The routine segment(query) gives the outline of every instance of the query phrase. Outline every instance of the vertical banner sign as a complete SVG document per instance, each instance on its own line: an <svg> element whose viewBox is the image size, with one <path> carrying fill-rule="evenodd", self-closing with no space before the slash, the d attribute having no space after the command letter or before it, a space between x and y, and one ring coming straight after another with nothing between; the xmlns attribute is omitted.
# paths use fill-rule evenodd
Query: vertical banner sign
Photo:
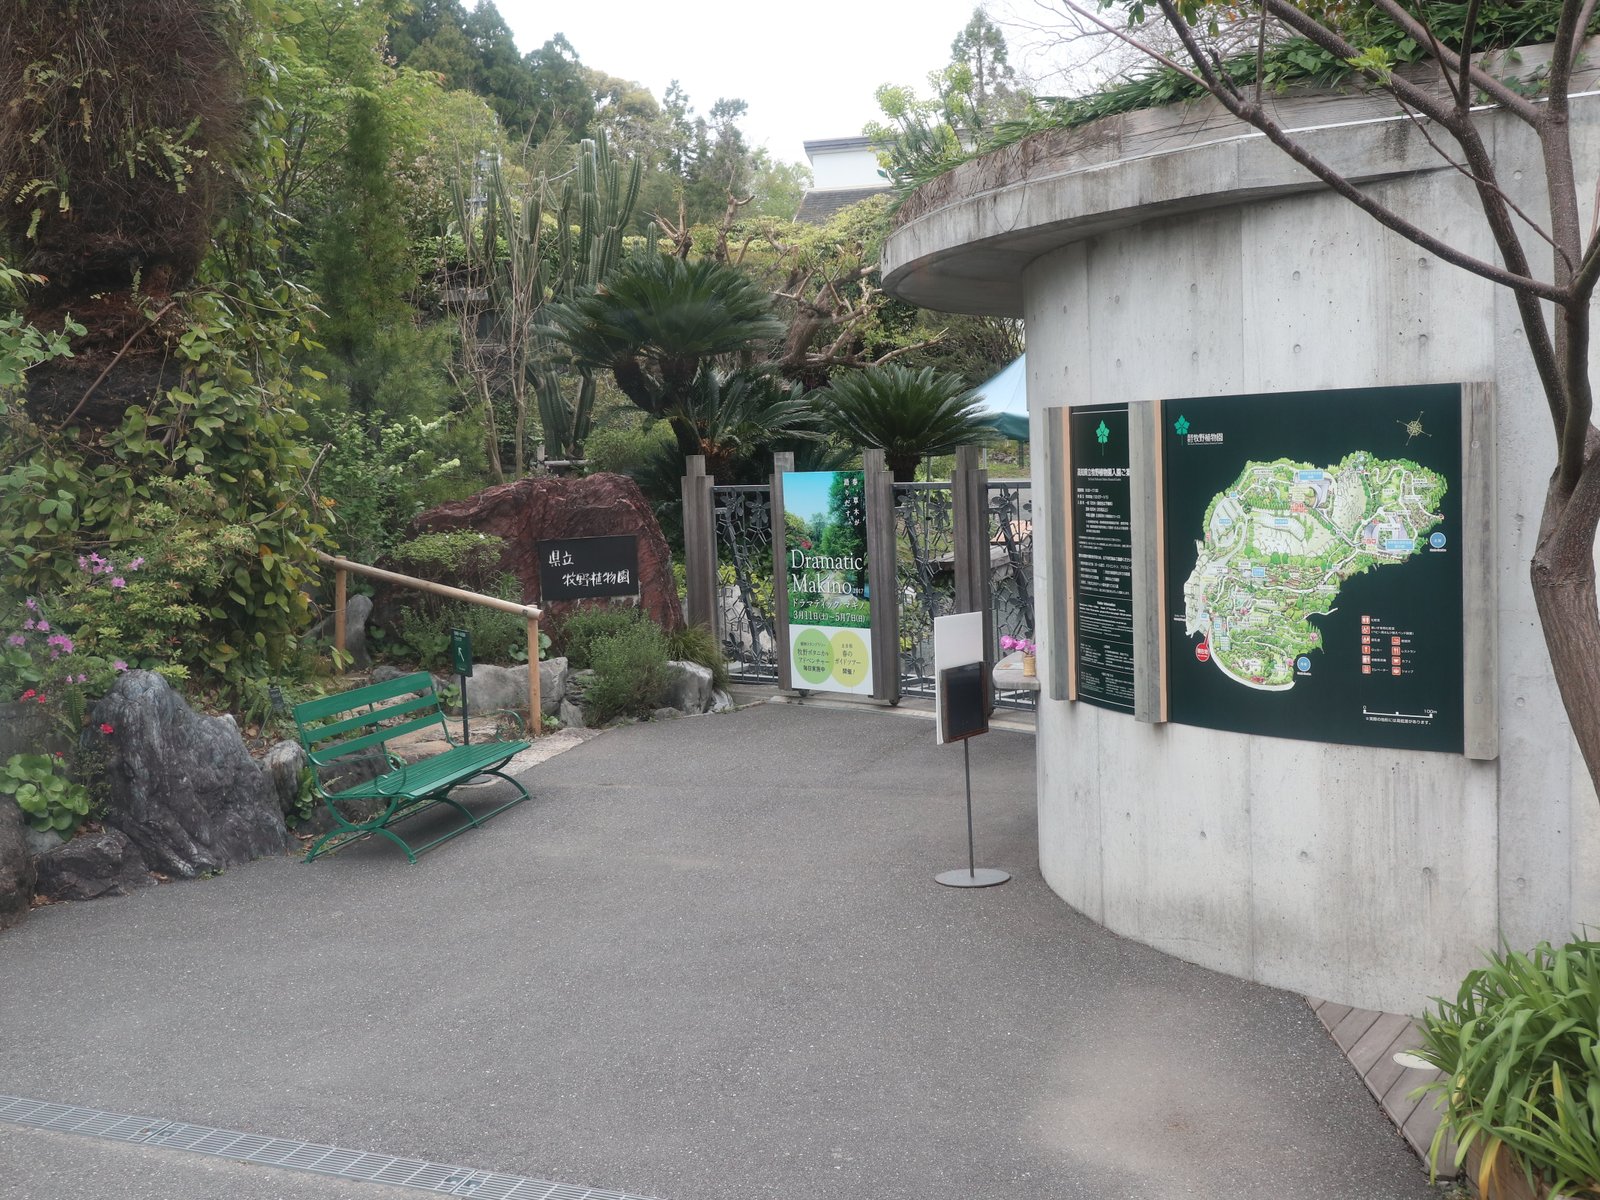
<svg viewBox="0 0 1600 1200"><path fill-rule="evenodd" d="M1193 725L1326 742L1460 753L1464 747L1464 666L1462 388L1445 385L1167 400L1163 402L1167 608L1173 649L1168 662L1171 721Z"/></svg>
<svg viewBox="0 0 1600 1200"><path fill-rule="evenodd" d="M864 475L861 471L783 472L784 551L788 577L788 651L795 688L869 695L873 694L870 646L870 603L867 584L867 534Z"/></svg>
<svg viewBox="0 0 1600 1200"><path fill-rule="evenodd" d="M1130 714L1134 709L1134 640L1131 509L1128 408L1126 404L1071 408L1068 413L1072 539L1072 600L1074 621L1077 699Z"/></svg>

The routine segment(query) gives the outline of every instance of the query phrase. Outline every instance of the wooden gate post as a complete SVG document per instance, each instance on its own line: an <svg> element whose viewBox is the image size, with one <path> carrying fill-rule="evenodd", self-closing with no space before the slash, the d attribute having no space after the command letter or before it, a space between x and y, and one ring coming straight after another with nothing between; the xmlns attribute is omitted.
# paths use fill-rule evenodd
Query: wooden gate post
<svg viewBox="0 0 1600 1200"><path fill-rule="evenodd" d="M900 599L898 593L893 478L886 465L884 451L871 448L863 453L868 568L871 620L871 659L874 683L873 696L896 706L901 698L899 628Z"/></svg>
<svg viewBox="0 0 1600 1200"><path fill-rule="evenodd" d="M981 612L983 616L985 666L992 667L997 647L992 595L992 571L988 525L988 471L982 464L981 450L975 446L958 447L952 489L955 584L954 606L956 612Z"/></svg>
<svg viewBox="0 0 1600 1200"><path fill-rule="evenodd" d="M690 455L686 461L687 474L682 479L686 588L686 620L690 626L702 626L709 629L720 645L721 631L718 627L719 607L717 602L716 537L713 491L714 480L706 474L704 455Z"/></svg>

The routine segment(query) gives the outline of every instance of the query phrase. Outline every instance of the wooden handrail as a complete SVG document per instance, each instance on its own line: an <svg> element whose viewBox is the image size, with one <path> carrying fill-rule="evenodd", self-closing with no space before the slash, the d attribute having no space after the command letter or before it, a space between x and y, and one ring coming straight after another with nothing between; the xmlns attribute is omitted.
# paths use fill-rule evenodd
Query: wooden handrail
<svg viewBox="0 0 1600 1200"><path fill-rule="evenodd" d="M346 573L353 573L397 586L416 590L521 616L526 620L529 669L530 729L534 737L542 733L541 683L539 668L539 623L542 617L541 608L481 594L386 570L317 551L318 561L335 569L334 647L341 655L346 649Z"/></svg>

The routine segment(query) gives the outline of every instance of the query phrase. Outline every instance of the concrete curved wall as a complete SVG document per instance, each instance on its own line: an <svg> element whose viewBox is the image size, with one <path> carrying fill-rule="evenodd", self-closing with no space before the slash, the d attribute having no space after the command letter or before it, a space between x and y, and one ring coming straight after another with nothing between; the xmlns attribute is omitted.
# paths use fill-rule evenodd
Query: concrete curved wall
<svg viewBox="0 0 1600 1200"><path fill-rule="evenodd" d="M1113 127L1056 135L969 165L914 199L884 255L890 290L936 308L1021 314L1026 322L1037 497L1051 473L1042 410L1054 406L1187 396L1489 380L1496 385L1499 760L1261 738L1175 725L1151 725L1087 705L1041 699L1038 740L1040 856L1045 878L1066 902L1118 932L1214 969L1363 1007L1412 1012L1456 983L1500 937L1519 947L1600 919L1600 815L1553 683L1526 574L1554 449L1548 420L1510 293L1425 255L1316 183L1265 142L1211 109L1118 118ZM1484 258L1495 253L1473 194L1407 124L1361 101L1288 101L1285 115L1316 148L1395 207ZM1501 169L1536 212L1541 174L1533 147L1510 122L1487 117ZM1593 180L1600 157L1600 100L1578 102L1581 179ZM1036 546L1059 536L1047 504L1037 503ZM1041 552L1036 582L1041 607L1057 592Z"/></svg>

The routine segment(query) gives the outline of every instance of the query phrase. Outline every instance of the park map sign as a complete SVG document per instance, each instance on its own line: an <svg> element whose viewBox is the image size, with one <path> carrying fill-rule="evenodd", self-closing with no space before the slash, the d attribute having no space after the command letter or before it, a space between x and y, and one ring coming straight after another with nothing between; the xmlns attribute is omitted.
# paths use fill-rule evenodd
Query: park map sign
<svg viewBox="0 0 1600 1200"><path fill-rule="evenodd" d="M1454 385L1169 400L1162 403L1167 607L1169 621L1168 712L1174 722L1319 741L1461 752L1463 748L1463 620L1461 534L1461 389Z"/></svg>
<svg viewBox="0 0 1600 1200"><path fill-rule="evenodd" d="M794 688L872 695L873 689L870 648L871 612L867 586L865 479L862 471L832 471L824 472L785 472L782 477L784 516L784 559L787 576L789 655Z"/></svg>

